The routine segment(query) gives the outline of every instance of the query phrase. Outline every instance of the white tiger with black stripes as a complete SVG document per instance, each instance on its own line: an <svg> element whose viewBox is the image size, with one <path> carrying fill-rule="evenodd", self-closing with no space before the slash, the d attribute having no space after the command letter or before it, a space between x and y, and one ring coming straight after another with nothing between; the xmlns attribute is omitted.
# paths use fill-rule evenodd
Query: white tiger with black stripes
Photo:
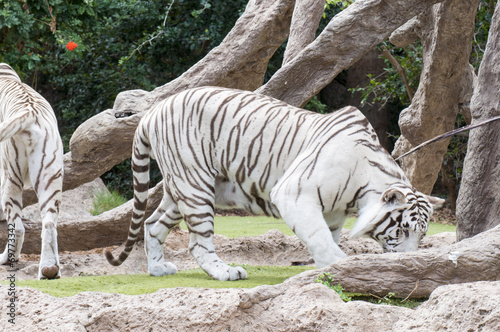
<svg viewBox="0 0 500 332"><path fill-rule="evenodd" d="M134 179L134 209L127 242L119 257L115 259L109 250L105 254L110 264L119 265L130 255L145 215L149 182L149 157L156 159L163 176L164 196L158 208L145 222L145 248L148 259L148 270L151 275L157 276L176 273L177 269L172 263L164 261L163 245L169 230L184 219L190 232L189 250L201 268L214 278L220 280L244 279L247 275L243 268L227 266L215 253L213 241L214 227L214 207L241 207L254 214L264 214L282 218L301 240L305 242L318 267L323 267L346 256L338 246L342 227L348 215L359 210L359 218L352 232L354 236L370 236L380 243L386 251L405 251L417 249L420 238L425 235L432 208L428 198L414 189L392 157L381 147L375 132L363 114L354 107L347 107L332 114L322 115L294 107L265 96L249 92L213 87L203 87L185 91L168 98L146 114L140 122L135 135L132 159Z"/></svg>
<svg viewBox="0 0 500 332"><path fill-rule="evenodd" d="M8 264L19 260L24 238L25 230L22 220L22 200L23 186L31 184L37 196L42 219L42 239L41 254L38 275L38 279L52 279L61 277L57 241L57 224L62 190L63 168L63 148L55 116L50 104L39 94L29 86L22 83L15 71L8 64L0 63L0 167L1 203L4 216L8 223L8 238L5 250L0 256L0 264Z"/></svg>

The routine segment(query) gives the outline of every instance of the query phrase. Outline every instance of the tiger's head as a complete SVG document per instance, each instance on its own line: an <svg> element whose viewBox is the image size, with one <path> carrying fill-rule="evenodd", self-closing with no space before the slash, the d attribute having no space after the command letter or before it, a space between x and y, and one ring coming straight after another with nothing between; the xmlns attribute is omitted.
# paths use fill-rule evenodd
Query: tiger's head
<svg viewBox="0 0 500 332"><path fill-rule="evenodd" d="M359 218L351 232L352 238L363 236L372 238L380 244L385 252L404 252L416 250L421 240L426 234L430 217L434 209L441 207L445 201L439 198L428 196L419 192L408 186L400 184L394 184L382 194L379 201L360 210Z"/></svg>

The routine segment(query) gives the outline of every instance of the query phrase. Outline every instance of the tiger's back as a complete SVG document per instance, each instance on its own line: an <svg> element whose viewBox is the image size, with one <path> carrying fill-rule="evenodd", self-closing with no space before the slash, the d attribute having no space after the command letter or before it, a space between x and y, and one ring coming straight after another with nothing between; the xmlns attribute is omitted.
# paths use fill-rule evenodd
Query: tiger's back
<svg viewBox="0 0 500 332"><path fill-rule="evenodd" d="M271 202L271 191L291 166L302 169L297 181L300 186L318 186L319 190L328 183L332 185L328 172L316 172L316 167L336 169L338 178L347 178L351 168L347 163L363 163L361 156L370 156L374 160L386 159L390 161L388 169L390 176L388 182L404 179L404 175L387 153L380 154L380 146L375 132L363 114L354 107L348 107L332 114L324 115L293 107L282 102L265 96L235 90L212 88L201 88L182 93L171 98L163 112L151 112L143 123L163 130L149 130L149 138L153 147L152 155L164 158L159 164L164 174L171 174L170 182L189 178L190 182L209 182L208 178L215 177L215 185L201 187L208 195L215 189L215 204L219 207L241 207L252 213L279 216L279 212ZM322 197L325 213L340 207L342 201L326 202L334 197ZM185 172L186 168L205 172ZM350 186L357 186L355 178ZM356 141L350 138L356 134ZM163 151L170 151L166 156Z"/></svg>
<svg viewBox="0 0 500 332"><path fill-rule="evenodd" d="M134 213L125 250L115 259L109 251L105 254L113 265L120 265L130 252L143 219L149 178L149 156L156 159L164 178L164 198L157 210L145 222L145 236L149 272L153 275L175 274L176 268L170 262L163 262L162 245L170 229L184 219L191 234L189 249L201 267L210 275L219 280L232 280L246 278L244 269L227 266L215 253L213 245L213 218L215 206L244 208L252 213L281 216L287 224L307 245L318 266L324 266L346 256L337 245L342 227L349 213L359 210L360 216L355 233L372 237L388 251L404 251L414 247L425 233L432 208L424 195L415 191L396 163L380 145L377 136L367 120L356 108L348 107L329 115L316 114L255 93L212 87L205 87L188 90L168 98L143 117L135 134L132 162L134 174ZM411 208L423 218L411 218ZM404 236L411 233L411 239Z"/></svg>

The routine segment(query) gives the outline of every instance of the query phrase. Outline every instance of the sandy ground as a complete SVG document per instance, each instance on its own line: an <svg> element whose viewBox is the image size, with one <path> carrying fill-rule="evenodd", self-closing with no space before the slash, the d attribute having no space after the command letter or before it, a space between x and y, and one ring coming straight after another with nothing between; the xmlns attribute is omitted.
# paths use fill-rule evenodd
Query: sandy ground
<svg viewBox="0 0 500 332"><path fill-rule="evenodd" d="M299 263L310 263L310 256L304 243L295 236L287 236L276 230L271 230L265 234L255 237L243 237L231 239L216 234L214 240L216 251L222 259L229 263L256 265L267 265L288 266ZM62 277L99 275L147 273L147 264L142 242L138 242L135 248L127 260L119 267L110 266L103 255L104 248L99 248L87 251L65 252L60 252L60 260L62 268ZM187 250L189 236L187 231L179 229L169 235L167 239L164 252L166 258L175 264L179 270L184 270L199 267ZM382 252L377 243L370 239L349 239L348 231L344 231L341 240L341 247L348 255L368 253L378 253ZM17 265L18 270L16 276L18 280L35 279L38 271L39 255L23 255ZM422 247L446 245L455 241L453 233L443 233L423 239ZM10 267L0 265L0 278L5 279L9 274ZM119 253L122 247L109 247L114 253Z"/></svg>

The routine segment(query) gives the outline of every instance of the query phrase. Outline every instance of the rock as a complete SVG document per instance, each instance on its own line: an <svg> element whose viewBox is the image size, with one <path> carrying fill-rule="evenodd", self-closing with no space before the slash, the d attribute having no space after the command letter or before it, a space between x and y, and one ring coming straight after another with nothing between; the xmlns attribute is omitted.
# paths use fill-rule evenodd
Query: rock
<svg viewBox="0 0 500 332"><path fill-rule="evenodd" d="M333 274L347 292L367 293L383 296L393 291L398 296L404 298L410 295L414 298L426 297L439 286L478 281L491 281L500 280L500 225L492 229L479 234L473 237L453 244L410 252L402 253L369 254L350 256L318 271ZM316 278L312 274L309 278Z"/></svg>
<svg viewBox="0 0 500 332"><path fill-rule="evenodd" d="M500 326L500 308L499 304L500 296L500 281L480 282L443 286L436 289L431 295L428 301L417 308L414 313L403 320L398 321L392 329L395 331L496 331Z"/></svg>
<svg viewBox="0 0 500 332"><path fill-rule="evenodd" d="M80 220L92 217L90 211L92 207L92 203L95 193L108 190L101 179L99 177L93 181L85 184L77 188L63 192L60 212L59 217L60 220L69 220L76 219ZM41 219L38 204L34 204L23 208L23 217L26 219L31 219L32 221L41 222Z"/></svg>
<svg viewBox="0 0 500 332"><path fill-rule="evenodd" d="M300 275L278 285L257 287L253 289L210 289L178 288L162 289L154 293L134 296L129 295L86 292L67 298L55 298L37 290L19 287L16 291L18 315L13 326L5 319L0 320L0 329L22 331L30 330L71 331L137 330L198 331L400 331L437 331L441 330L458 331L495 331L500 323L500 310L497 303L500 293L500 281L443 286L436 289L428 300L414 310L406 308L373 304L361 301L343 302L335 292L326 286L309 281L305 282ZM0 301L7 304L9 300L7 285L0 285ZM0 316L6 317L7 306L0 306Z"/></svg>

